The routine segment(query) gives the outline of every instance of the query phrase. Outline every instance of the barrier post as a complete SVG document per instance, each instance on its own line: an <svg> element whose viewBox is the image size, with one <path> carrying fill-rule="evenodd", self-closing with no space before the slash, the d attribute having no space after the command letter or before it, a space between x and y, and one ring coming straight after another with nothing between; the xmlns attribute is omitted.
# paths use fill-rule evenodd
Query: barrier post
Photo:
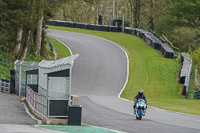
<svg viewBox="0 0 200 133"><path fill-rule="evenodd" d="M8 92L10 95L10 83L8 83Z"/></svg>
<svg viewBox="0 0 200 133"><path fill-rule="evenodd" d="M0 94L1 92L1 82L2 82L0 78Z"/></svg>
<svg viewBox="0 0 200 133"><path fill-rule="evenodd" d="M1 92L2 84L2 80L0 78L0 94Z"/></svg>

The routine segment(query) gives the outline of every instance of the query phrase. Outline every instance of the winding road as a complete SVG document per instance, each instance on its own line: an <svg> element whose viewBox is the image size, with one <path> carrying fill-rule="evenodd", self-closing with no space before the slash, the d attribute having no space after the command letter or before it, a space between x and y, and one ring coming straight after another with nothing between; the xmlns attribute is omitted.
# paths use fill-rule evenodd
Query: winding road
<svg viewBox="0 0 200 133"><path fill-rule="evenodd" d="M75 60L72 73L72 94L81 96L80 97L81 104L83 108L82 121L83 123L117 130L122 132L137 133L139 132L148 133L200 133L200 116L196 116L173 112L159 109L152 107L148 107L147 113L145 117L140 121L136 120L133 114L132 102L117 97L124 87L127 77L127 67L128 63L126 55L124 51L119 47L110 41L97 37L89 35L82 34L63 31L51 30L47 30L47 35L55 38L61 41L65 44L72 50L73 54L78 53L80 56Z"/></svg>

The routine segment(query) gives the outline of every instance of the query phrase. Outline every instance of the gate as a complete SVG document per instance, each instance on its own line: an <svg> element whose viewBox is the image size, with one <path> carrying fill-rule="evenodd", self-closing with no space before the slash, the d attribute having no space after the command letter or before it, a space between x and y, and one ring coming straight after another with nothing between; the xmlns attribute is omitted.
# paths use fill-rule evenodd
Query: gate
<svg viewBox="0 0 200 133"><path fill-rule="evenodd" d="M0 93L10 93L10 81L6 80L0 79Z"/></svg>

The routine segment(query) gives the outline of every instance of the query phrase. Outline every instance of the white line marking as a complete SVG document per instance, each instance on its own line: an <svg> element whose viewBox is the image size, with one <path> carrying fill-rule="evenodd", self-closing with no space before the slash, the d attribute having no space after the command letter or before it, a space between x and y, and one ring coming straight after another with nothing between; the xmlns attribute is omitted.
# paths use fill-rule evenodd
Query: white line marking
<svg viewBox="0 0 200 133"><path fill-rule="evenodd" d="M121 98L121 95L125 88L128 82L129 74L129 60L128 55L124 49L117 44L113 42L110 40L108 40L104 38L98 36L87 34L81 33L77 33L78 34L82 34L94 37L99 38L106 41L111 43L112 44L113 44L119 48L123 51L126 57L127 65L127 71L126 69L127 73L126 80L122 89L118 95L118 98L122 100L127 101L134 102L124 98ZM72 52L71 49L65 44L70 50L72 54ZM64 44L62 41L58 40L59 41ZM76 33L77 32L70 32L72 33ZM69 32L70 33L69 31L65 31L65 32Z"/></svg>
<svg viewBox="0 0 200 133"><path fill-rule="evenodd" d="M71 49L67 46L68 45L63 42L57 39L56 40L58 41L68 48L70 52L71 55L73 55L73 53ZM52 37L52 38L56 39L53 37Z"/></svg>
<svg viewBox="0 0 200 133"><path fill-rule="evenodd" d="M123 51L126 57L127 66L127 70L125 71L127 71L126 80L122 89L118 95L118 97L119 99L132 102L133 101L128 100L124 98L121 98L121 95L125 88L128 82L129 74L129 60L128 55L124 49L117 44L110 40L108 40L104 38L98 36L86 34L87 35L94 37L99 38L106 41L111 43L112 44L113 44L119 48ZM80 33L78 34L82 34L84 33Z"/></svg>

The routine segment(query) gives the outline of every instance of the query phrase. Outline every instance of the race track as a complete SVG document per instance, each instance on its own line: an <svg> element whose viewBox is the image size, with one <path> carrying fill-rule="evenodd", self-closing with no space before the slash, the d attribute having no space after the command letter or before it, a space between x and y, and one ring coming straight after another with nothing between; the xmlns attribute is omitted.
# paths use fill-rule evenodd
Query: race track
<svg viewBox="0 0 200 133"><path fill-rule="evenodd" d="M125 54L123 50L111 42L101 38L83 34L69 32L63 31L51 30L47 30L47 35L55 38L61 41L66 44L72 50L73 54L79 53L77 54L81 55L76 59L73 67L72 80L72 94L80 96L81 104L83 108L82 121L83 123L93 125L99 126L124 132L136 133L140 132L145 133L198 133L200 132L200 117L196 116L190 115L167 111L150 107L148 108L146 116L140 121L136 120L133 114L132 102L120 99L118 95L123 88L126 81L127 75L127 59Z"/></svg>

